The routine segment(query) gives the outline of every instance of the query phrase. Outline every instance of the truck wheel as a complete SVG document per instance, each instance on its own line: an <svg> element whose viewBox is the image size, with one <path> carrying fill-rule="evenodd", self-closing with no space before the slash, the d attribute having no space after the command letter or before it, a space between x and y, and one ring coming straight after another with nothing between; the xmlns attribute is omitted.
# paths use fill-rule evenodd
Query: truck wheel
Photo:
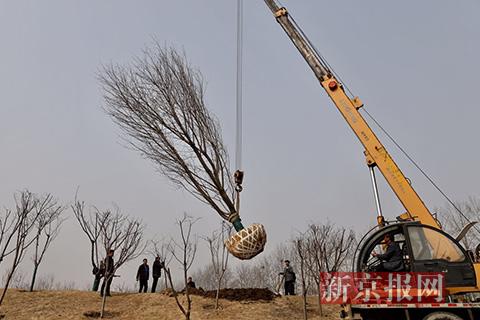
<svg viewBox="0 0 480 320"><path fill-rule="evenodd" d="M463 320L462 318L454 314L446 312L434 312L430 314L429 314L422 319L424 320Z"/></svg>

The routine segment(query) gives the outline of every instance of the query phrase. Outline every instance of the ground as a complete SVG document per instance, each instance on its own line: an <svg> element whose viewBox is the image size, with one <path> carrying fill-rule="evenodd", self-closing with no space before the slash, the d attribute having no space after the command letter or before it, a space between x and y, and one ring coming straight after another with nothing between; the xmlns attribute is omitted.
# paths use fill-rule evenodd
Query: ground
<svg viewBox="0 0 480 320"><path fill-rule="evenodd" d="M55 291L27 292L16 290L9 290L4 303L0 308L0 317L7 319L24 320L83 319L93 319L84 314L93 314L100 310L101 300L98 293L81 291ZM247 319L251 320L260 319L264 320L303 319L302 299L300 296L278 297L268 301L261 300L255 301L246 300L236 301L220 299L220 310L214 310L214 299L198 295L193 295L192 314L190 319L195 320L207 319L212 320L236 320ZM168 294L162 293L147 294L127 293L115 293L107 301L108 319L115 319L143 320L150 319L178 320L184 318L176 305L175 299ZM338 319L338 308L332 307L326 307L327 316L322 318L318 317L318 308L315 302L317 297L308 297L308 319Z"/></svg>

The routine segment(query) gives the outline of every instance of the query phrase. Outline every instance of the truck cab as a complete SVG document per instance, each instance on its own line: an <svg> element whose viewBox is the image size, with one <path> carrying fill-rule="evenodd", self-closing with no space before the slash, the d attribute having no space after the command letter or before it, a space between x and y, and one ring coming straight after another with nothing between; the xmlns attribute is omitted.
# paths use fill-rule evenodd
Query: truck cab
<svg viewBox="0 0 480 320"><path fill-rule="evenodd" d="M445 277L447 291L449 287L471 289L477 287L477 280L475 274L474 262L471 255L453 238L448 234L442 230L428 225L424 225L418 222L404 222L385 226L371 233L361 244L361 248L358 252L355 271L362 272L373 272L382 261L372 256L372 252L382 250L384 236L388 234L393 236L394 241L401 248L403 259L403 269L395 271L414 272L443 272Z"/></svg>

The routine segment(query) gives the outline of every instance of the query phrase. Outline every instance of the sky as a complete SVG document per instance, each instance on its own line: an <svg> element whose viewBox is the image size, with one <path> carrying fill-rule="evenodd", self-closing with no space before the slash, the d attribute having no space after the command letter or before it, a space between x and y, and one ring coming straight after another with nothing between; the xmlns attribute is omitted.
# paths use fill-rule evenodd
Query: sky
<svg viewBox="0 0 480 320"><path fill-rule="evenodd" d="M185 212L200 219L195 228L197 235L208 235L219 226L221 219L213 210L174 186L156 171L154 165L137 153L124 147L120 130L102 110L103 98L97 76L103 65L111 63L127 64L155 40L184 51L190 62L200 70L206 79L206 103L221 123L224 142L229 150L233 165L235 146L236 1L215 0L201 1L50 0L46 1L0 0L0 203L3 208L14 207L13 194L26 188L36 193L51 193L67 206L73 202L78 187L80 199L101 209L117 204L124 213L141 219L147 225L146 238L176 237L175 222ZM283 4L350 89L364 101L366 107L454 201L478 195L480 152L478 146L480 109L477 102L480 47L479 2L474 0L454 1L345 1L283 0ZM375 205L362 147L263 2L244 0L243 168L245 175L241 217L245 224L257 222L265 225L269 237L265 254L305 229L309 222L332 223L362 232L375 224ZM58 282L73 281L83 289L91 283L88 241L74 220L71 210L66 210L68 219L40 269L40 275L53 274ZM380 133L380 138L429 208L445 207L446 201ZM403 213L403 209L384 181L380 179L381 198L385 215L391 218ZM136 266L142 262L140 258L123 268L119 281L133 286ZM208 264L206 245L200 241L200 253L194 269ZM28 256L20 268L29 275L31 261Z"/></svg>

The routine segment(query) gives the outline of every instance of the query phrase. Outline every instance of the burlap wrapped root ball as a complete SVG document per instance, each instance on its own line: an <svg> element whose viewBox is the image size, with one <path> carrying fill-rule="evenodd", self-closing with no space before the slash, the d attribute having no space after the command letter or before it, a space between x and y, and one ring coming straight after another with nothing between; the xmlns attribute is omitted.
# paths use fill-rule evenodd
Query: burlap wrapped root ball
<svg viewBox="0 0 480 320"><path fill-rule="evenodd" d="M233 235L227 240L226 239L225 244L229 252L234 256L240 259L245 260L250 259L262 252L266 243L267 235L264 226L260 224L253 224L248 227L239 231Z"/></svg>

